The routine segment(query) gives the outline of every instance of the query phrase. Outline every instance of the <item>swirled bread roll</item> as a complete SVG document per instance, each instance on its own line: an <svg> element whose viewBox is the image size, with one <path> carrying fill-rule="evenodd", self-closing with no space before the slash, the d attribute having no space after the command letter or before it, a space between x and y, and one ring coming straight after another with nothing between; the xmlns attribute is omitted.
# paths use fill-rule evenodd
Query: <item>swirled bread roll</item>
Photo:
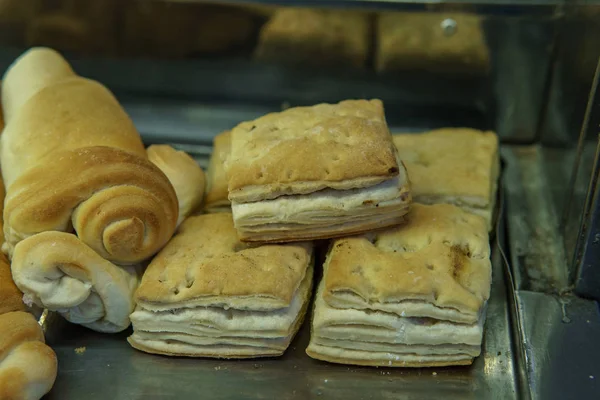
<svg viewBox="0 0 600 400"><path fill-rule="evenodd" d="M34 234L50 230L67 231L74 230L82 241L106 259L121 264L134 264L151 256L165 244L173 234L178 219L178 205L175 191L165 174L147 159L146 151L132 122L112 94L97 82L75 76L55 80L47 79L44 86L34 94L9 118L1 138L0 162L7 191L4 216L5 244L2 249L10 255L18 242ZM4 107L20 98L8 86L16 90L21 84L25 92L33 90L26 76L12 71L30 70L33 75L44 73L32 63L47 61L56 64L57 53L49 53L44 49L34 49L22 56L6 75L3 96Z"/></svg>
<svg viewBox="0 0 600 400"><path fill-rule="evenodd" d="M193 158L183 151L179 151L168 145L152 145L147 148L147 153L149 160L157 166L167 177L173 186L179 203L179 214L177 225L178 225L202 204L205 186L205 175L203 171Z"/></svg>
<svg viewBox="0 0 600 400"><path fill-rule="evenodd" d="M38 400L52 388L57 374L57 358L52 349L45 344L44 338L41 328L32 315L24 312L12 312L0 315L0 367L0 399L15 400Z"/></svg>
<svg viewBox="0 0 600 400"><path fill-rule="evenodd" d="M136 267L119 267L104 259L83 243L74 235L62 232L51 231L37 234L19 242L15 248L12 265L12 275L18 287L31 302L37 305L59 313L71 322L80 324L94 330L104 332L120 332L130 325L129 316L134 308L133 294L139 282L139 275Z"/></svg>

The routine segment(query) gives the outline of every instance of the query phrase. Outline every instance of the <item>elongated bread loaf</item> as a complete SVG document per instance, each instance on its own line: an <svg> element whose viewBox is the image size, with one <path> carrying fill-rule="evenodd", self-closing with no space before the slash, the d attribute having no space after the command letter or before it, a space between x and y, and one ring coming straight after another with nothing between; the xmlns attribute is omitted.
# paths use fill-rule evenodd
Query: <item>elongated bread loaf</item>
<svg viewBox="0 0 600 400"><path fill-rule="evenodd" d="M179 216L177 226L194 211L199 208L202 202L205 188L205 176L204 172L191 156L182 151L179 151L168 145L152 145L147 148L148 159L153 163L167 176L173 186L177 196L179 204Z"/></svg>
<svg viewBox="0 0 600 400"><path fill-rule="evenodd" d="M147 159L145 148L132 122L112 94L99 83L76 76L65 77L58 72L57 53L42 49L32 49L21 57L6 74L2 93L4 109L13 110L1 138L0 162L7 191L4 215L5 250L10 256L16 243L32 235L49 230L75 231L81 240L104 258L119 264L134 264L151 256L167 242L174 232L178 216L178 204L174 189L165 174ZM24 93L32 92L21 105L22 96L16 93L20 86ZM32 85L22 71L29 71L32 76ZM50 72L39 66L46 62ZM34 77L46 73L46 79ZM9 103L18 106L10 108Z"/></svg>
<svg viewBox="0 0 600 400"><path fill-rule="evenodd" d="M32 315L24 312L11 312L0 315L0 366L0 399L15 400L38 400L52 388L57 374L57 358L52 349L45 344L44 337L42 330Z"/></svg>
<svg viewBox="0 0 600 400"><path fill-rule="evenodd" d="M138 267L119 267L101 257L72 234L52 231L37 234L18 243L15 249L12 264L12 274L16 284L28 299L36 305L58 312L69 321L102 332L120 332L130 325L129 316L134 308L133 294L138 285L140 272Z"/></svg>

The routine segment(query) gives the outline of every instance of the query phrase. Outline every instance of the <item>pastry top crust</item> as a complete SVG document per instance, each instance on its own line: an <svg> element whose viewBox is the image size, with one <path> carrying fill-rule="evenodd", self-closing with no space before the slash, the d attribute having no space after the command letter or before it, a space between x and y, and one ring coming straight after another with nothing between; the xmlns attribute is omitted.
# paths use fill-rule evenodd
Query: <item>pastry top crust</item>
<svg viewBox="0 0 600 400"><path fill-rule="evenodd" d="M366 302L391 303L406 301L421 301L440 307L450 307L469 314L479 314L490 293L491 277L491 267L487 228L483 218L467 213L452 205L442 204L429 206L414 204L405 224L387 230L354 237L335 240L328 254L325 275L325 300L337 297L338 302L346 295L358 296Z"/></svg>
<svg viewBox="0 0 600 400"><path fill-rule="evenodd" d="M445 197L458 200L466 205L478 207L487 207L492 203L493 185L497 177L494 174L498 160L498 139L495 133L489 131L485 132L467 128L445 128L419 134L397 134L392 136L400 158L406 166L411 182L412 196L418 203L420 198L425 198L443 202Z"/></svg>
<svg viewBox="0 0 600 400"><path fill-rule="evenodd" d="M206 208L229 205L227 179L224 163L230 151L231 140L230 131L225 131L216 136L213 141L213 148L207 173L207 194L205 199L205 203Z"/></svg>
<svg viewBox="0 0 600 400"><path fill-rule="evenodd" d="M312 243L303 243L250 246L239 241L230 213L194 215L183 222L178 232L162 251L154 258L144 275L135 297L138 304L148 310L163 310L187 307L208 306L254 310L272 310L288 306L305 275L312 258Z"/></svg>
<svg viewBox="0 0 600 400"><path fill-rule="evenodd" d="M311 193L328 187L341 190L371 186L398 175L398 165L395 149L385 120L383 104L380 100L349 100L334 104L321 104L309 107L296 107L277 113L271 113L252 121L242 123L233 129L231 135L231 154L226 163L228 178L229 200L239 202L249 202L275 198L282 195Z"/></svg>

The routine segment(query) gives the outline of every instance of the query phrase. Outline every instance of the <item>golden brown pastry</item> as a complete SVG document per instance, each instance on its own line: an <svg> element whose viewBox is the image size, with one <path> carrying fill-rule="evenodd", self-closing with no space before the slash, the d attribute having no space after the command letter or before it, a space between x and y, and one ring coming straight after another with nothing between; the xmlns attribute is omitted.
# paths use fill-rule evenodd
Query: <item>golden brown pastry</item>
<svg viewBox="0 0 600 400"><path fill-rule="evenodd" d="M490 63L489 51L479 16L464 13L412 12L401 12L397 13L383 13L378 16L377 29L377 46L375 58L375 64L378 71L392 71L415 70L435 72L454 72L470 74L484 74L488 72Z"/></svg>
<svg viewBox="0 0 600 400"><path fill-rule="evenodd" d="M245 358L281 355L285 351L301 324L308 305L312 284L312 243L251 246L239 242L230 213L217 213L188 217L171 241L151 262L136 293L137 310L131 315L134 331L128 340L132 346L145 352L168 355L213 357L222 358Z"/></svg>
<svg viewBox="0 0 600 400"><path fill-rule="evenodd" d="M257 60L288 64L320 66L325 65L331 66L358 67L364 67L368 56L370 39L370 18L368 14L354 11L327 10L281 7L275 11L272 17L262 28L255 55Z"/></svg>
<svg viewBox="0 0 600 400"><path fill-rule="evenodd" d="M55 71L63 70L64 61L58 54L47 49L32 49L24 54L6 73L3 86L3 104L5 111L13 101L20 105L9 118L5 114L7 124L1 137L0 163L7 190L4 215L5 252L11 254L17 242L37 233L52 230L68 232L74 230L82 241L103 257L116 263L133 264L150 257L166 243L174 231L178 216L178 203L173 187L164 173L148 160L145 149L133 124L112 94L99 83L76 76L65 78ZM19 89L29 96L17 96ZM47 77L41 80L38 75Z"/></svg>
<svg viewBox="0 0 600 400"><path fill-rule="evenodd" d="M415 202L426 204L446 203L453 204L469 212L482 216L486 221L489 231L493 226L493 217L499 171L498 136L493 132L484 132L467 128L444 128L418 134L397 134L392 136L400 158L406 166L410 178L413 198Z"/></svg>
<svg viewBox="0 0 600 400"><path fill-rule="evenodd" d="M411 199L408 179L403 165L399 161L385 120L383 106L380 100L350 100L335 104L322 104L310 107L298 107L266 115L253 121L244 122L231 131L231 152L226 164L229 196L236 228L243 241L281 242L343 236L401 223L408 210Z"/></svg>
<svg viewBox="0 0 600 400"><path fill-rule="evenodd" d="M44 336L41 328L31 314L23 312L10 312L0 315L0 364L0 398L8 400L37 400L50 391L56 378L57 372L57 358L52 349L45 344Z"/></svg>
<svg viewBox="0 0 600 400"><path fill-rule="evenodd" d="M228 183L225 168L225 161L230 151L230 146L231 142L230 135L230 131L225 131L216 136L213 141L213 148L207 173L207 193L205 201L205 210L208 212L231 212L231 204L228 198Z"/></svg>
<svg viewBox="0 0 600 400"><path fill-rule="evenodd" d="M148 159L160 169L167 177L173 186L177 196L179 204L179 216L177 226L194 211L199 208L203 200L205 185L205 174L198 164L185 152L176 150L170 146L166 145L152 145L147 148Z"/></svg>
<svg viewBox="0 0 600 400"><path fill-rule="evenodd" d="M256 29L256 21L252 14L240 8L227 6L176 2L152 2L136 0L128 2L125 9L125 19L123 37L124 52L129 55L168 57L182 57L197 54L210 54L227 52L243 46L248 43Z"/></svg>
<svg viewBox="0 0 600 400"><path fill-rule="evenodd" d="M486 303L490 295L491 279L490 251L486 226L483 218L467 213L452 205L443 204L431 205L414 204L405 224L392 228L359 236L333 240L324 267L323 278L319 286L313 315L311 340L307 352L311 357L337 363L380 366L418 367L470 364L480 354Z"/></svg>
<svg viewBox="0 0 600 400"><path fill-rule="evenodd" d="M120 267L104 259L78 239L75 235L63 232L49 231L30 236L16 245L12 262L12 273L15 283L24 294L24 300L40 307L56 311L72 323L80 324L94 330L102 332L118 332L127 328L130 323L129 316L134 308L133 294L139 282L139 270L135 267Z"/></svg>

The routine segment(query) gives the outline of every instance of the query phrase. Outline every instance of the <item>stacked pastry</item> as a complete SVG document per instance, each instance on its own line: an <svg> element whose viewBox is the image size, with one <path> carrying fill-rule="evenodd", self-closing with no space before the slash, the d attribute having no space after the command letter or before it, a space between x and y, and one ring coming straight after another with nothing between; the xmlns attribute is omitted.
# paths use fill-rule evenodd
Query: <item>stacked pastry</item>
<svg viewBox="0 0 600 400"><path fill-rule="evenodd" d="M415 202L426 204L446 203L453 204L469 212L482 216L486 221L489 231L492 228L499 170L498 139L495 133L465 128L446 128L419 134L399 134L392 136L400 158L406 166L411 182L412 197Z"/></svg>
<svg viewBox="0 0 600 400"><path fill-rule="evenodd" d="M320 104L315 106L291 108L282 112L269 114L252 121L242 123L231 131L231 151L226 163L229 197L236 229L242 241L281 242L334 237L367 231L400 223L408 211L411 198L408 179L404 166L398 159L385 119L382 102L378 100L350 100L335 104Z"/></svg>
<svg viewBox="0 0 600 400"><path fill-rule="evenodd" d="M216 136L213 141L213 151L211 155L207 172L207 182L205 204L205 212L231 212L231 204L228 198L228 193L227 180L225 168L225 161L230 151L231 140L230 137L230 131L225 131Z"/></svg>
<svg viewBox="0 0 600 400"><path fill-rule="evenodd" d="M137 310L131 315L134 331L128 340L133 347L146 352L170 355L239 358L282 355L304 319L312 287L312 245L308 243L250 246L239 242L230 213L216 213L189 217L166 247L151 262L136 293Z"/></svg>
<svg viewBox="0 0 600 400"><path fill-rule="evenodd" d="M490 253L486 225L483 218L467 213L452 205L426 205L414 204L405 224L375 233L335 240L331 244L324 267L324 274L316 295L312 325L312 335L307 351L311 357L331 362L363 365L421 367L470 364L475 356L480 355L486 303L490 294L491 276Z"/></svg>
<svg viewBox="0 0 600 400"><path fill-rule="evenodd" d="M354 11L337 11L284 7L280 7L273 14L271 18L263 27L261 31L256 51L256 59L263 61L297 65L359 67L365 67L369 53L370 35L370 22L368 14Z"/></svg>

